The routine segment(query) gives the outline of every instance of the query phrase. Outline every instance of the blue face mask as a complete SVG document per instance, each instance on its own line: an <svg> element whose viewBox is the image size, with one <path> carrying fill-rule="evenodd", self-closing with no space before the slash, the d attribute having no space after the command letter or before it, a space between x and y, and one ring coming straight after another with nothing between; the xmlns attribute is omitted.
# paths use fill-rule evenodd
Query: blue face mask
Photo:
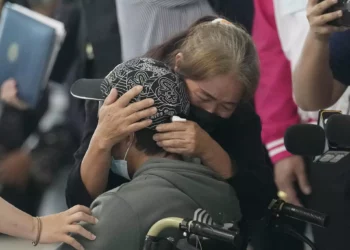
<svg viewBox="0 0 350 250"><path fill-rule="evenodd" d="M113 173L123 177L129 180L131 180L131 179L128 172L128 165L126 159L127 155L132 144L132 141L128 147L123 160L118 160L114 159L114 157L112 158L111 169Z"/></svg>

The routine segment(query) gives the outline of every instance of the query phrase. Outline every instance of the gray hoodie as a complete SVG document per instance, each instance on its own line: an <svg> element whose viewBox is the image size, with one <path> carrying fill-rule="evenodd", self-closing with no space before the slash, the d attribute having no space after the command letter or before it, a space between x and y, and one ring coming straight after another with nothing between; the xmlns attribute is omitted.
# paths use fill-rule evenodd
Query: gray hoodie
<svg viewBox="0 0 350 250"><path fill-rule="evenodd" d="M103 194L96 199L91 206L93 214L100 221L95 225L83 225L98 237L95 241L89 241L75 235L85 249L122 250L137 250L142 249L145 236L152 225L159 220L168 217L177 217L194 219L209 223L214 222L218 223L223 222L239 221L241 217L238 199L233 188L209 168L196 164L162 158L153 158L139 168L130 182ZM67 245L62 245L57 249L73 249ZM200 209L205 210L207 214L202 213ZM176 236L167 234L166 237ZM176 232L167 232L171 234Z"/></svg>

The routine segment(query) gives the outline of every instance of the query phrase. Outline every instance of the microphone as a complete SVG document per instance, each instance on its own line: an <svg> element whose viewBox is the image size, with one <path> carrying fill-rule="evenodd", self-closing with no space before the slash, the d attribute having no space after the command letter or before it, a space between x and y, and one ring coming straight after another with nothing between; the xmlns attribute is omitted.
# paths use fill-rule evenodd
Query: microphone
<svg viewBox="0 0 350 250"><path fill-rule="evenodd" d="M326 139L324 130L320 127L316 125L310 124L298 124L288 128L285 134L284 139L285 146L288 152L297 155L314 157L320 155L324 154Z"/></svg>
<svg viewBox="0 0 350 250"><path fill-rule="evenodd" d="M337 163L345 157L350 153L350 118L348 115L344 115L337 113L339 114L332 114L324 123L325 132L327 140L324 154L320 157L316 157L314 161L326 163Z"/></svg>
<svg viewBox="0 0 350 250"><path fill-rule="evenodd" d="M301 124L292 126L286 130L284 139L287 151L296 155L315 157L313 161L316 162L336 164L350 153L350 116L347 116L339 114L333 114L328 118L324 124L325 130L323 130L320 126L309 124Z"/></svg>
<svg viewBox="0 0 350 250"><path fill-rule="evenodd" d="M328 120L325 127L325 131L329 144L331 148L336 148L346 150L350 150L350 116L348 115L332 115Z"/></svg>

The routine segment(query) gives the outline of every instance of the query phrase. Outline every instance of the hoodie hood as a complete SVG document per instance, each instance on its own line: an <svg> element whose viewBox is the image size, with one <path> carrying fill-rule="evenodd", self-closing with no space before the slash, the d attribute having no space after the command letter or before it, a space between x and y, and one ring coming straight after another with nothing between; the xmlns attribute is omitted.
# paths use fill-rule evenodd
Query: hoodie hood
<svg viewBox="0 0 350 250"><path fill-rule="evenodd" d="M181 161L162 158L152 158L139 168L134 175L134 179L147 175L154 175L166 180L193 200L200 207L205 208L215 222L218 223L232 221L239 221L241 217L239 202L236 194L233 188L221 177L209 168L202 165Z"/></svg>

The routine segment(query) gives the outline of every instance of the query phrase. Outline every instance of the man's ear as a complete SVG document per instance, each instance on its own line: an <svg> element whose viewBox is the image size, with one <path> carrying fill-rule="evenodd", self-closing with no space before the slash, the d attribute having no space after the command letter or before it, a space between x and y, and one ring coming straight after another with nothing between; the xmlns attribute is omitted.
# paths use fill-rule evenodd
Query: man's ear
<svg viewBox="0 0 350 250"><path fill-rule="evenodd" d="M113 156L119 159L120 158L124 157L124 155L129 148L131 147L134 142L134 137L135 137L134 133L121 140L118 144L114 145L111 151L112 156Z"/></svg>
<svg viewBox="0 0 350 250"><path fill-rule="evenodd" d="M174 69L177 73L179 70L180 66L183 59L183 54L180 52L176 54L175 59L175 67Z"/></svg>

